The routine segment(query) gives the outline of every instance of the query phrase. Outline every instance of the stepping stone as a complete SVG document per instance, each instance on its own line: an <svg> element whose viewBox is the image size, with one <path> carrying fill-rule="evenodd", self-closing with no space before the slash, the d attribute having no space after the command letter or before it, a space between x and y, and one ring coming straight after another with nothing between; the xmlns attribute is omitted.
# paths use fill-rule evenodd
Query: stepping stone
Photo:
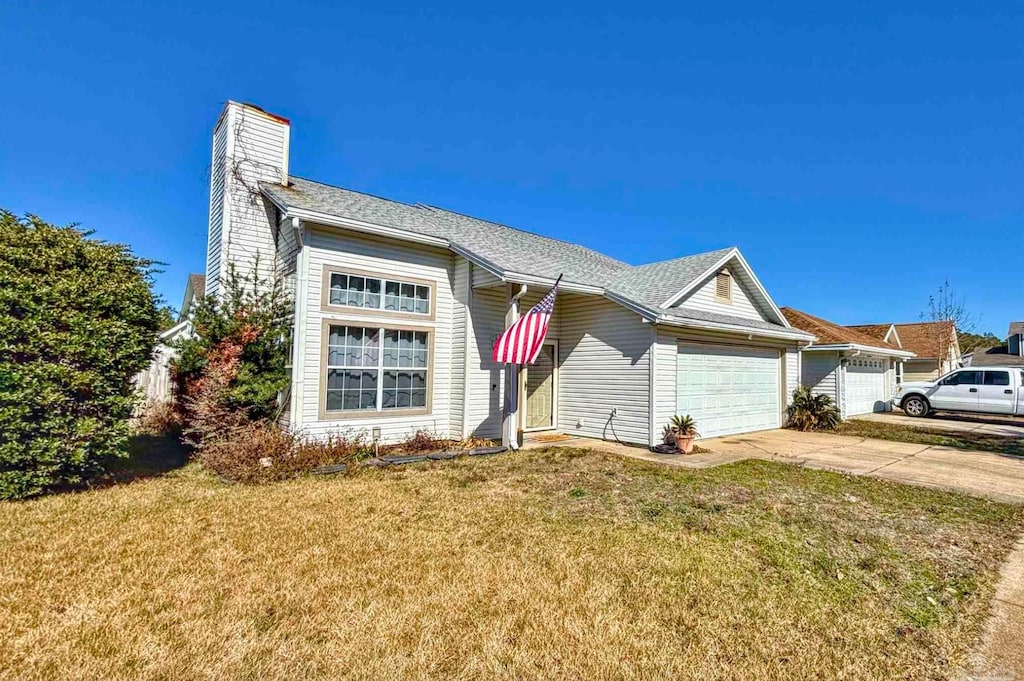
<svg viewBox="0 0 1024 681"><path fill-rule="evenodd" d="M498 454L508 451L507 447L500 446L498 447L484 447L474 448L467 451L467 455L472 456L481 456Z"/></svg>

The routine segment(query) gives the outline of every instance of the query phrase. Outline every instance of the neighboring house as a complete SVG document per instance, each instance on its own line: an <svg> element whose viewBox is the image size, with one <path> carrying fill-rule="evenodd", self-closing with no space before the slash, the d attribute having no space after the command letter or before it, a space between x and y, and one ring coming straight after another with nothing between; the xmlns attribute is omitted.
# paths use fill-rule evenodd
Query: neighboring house
<svg viewBox="0 0 1024 681"><path fill-rule="evenodd" d="M818 339L801 350L801 382L815 394L825 394L832 398L837 405L843 418L856 415L890 410L890 400L895 391L902 364L914 357L913 353L885 340L885 336L896 340L888 331L879 339L881 329L877 329L874 335L839 325L792 308L783 307L782 311L792 326L814 335Z"/></svg>
<svg viewBox="0 0 1024 681"><path fill-rule="evenodd" d="M660 443L664 426L675 413L693 414L704 437L780 427L788 397L799 381L800 348L814 337L791 327L740 252L732 248L635 267L583 247L423 204L409 205L289 175L289 122L251 105L228 102L214 130L206 293L217 296L229 263L241 270L282 277L295 299L292 375L286 418L290 427L315 436L349 428L367 430L384 441L403 438L419 427L452 437L503 437L512 388L518 396L518 426L523 432L548 430L646 445ZM504 329L546 293L563 274L546 346L538 362L521 373L518 386L507 385L508 368L491 362L492 345Z"/></svg>
<svg viewBox="0 0 1024 681"><path fill-rule="evenodd" d="M170 372L170 362L177 355L173 345L178 339L187 338L191 331L189 316L190 311L195 302L205 293L205 274L190 274L187 281L185 293L177 323L160 334L149 367L137 375L135 381L141 393L140 409L149 404L170 400L172 396L172 386Z"/></svg>
<svg viewBox="0 0 1024 681"><path fill-rule="evenodd" d="M1014 322L1010 324L1006 340L1006 345L984 348L979 348L964 356L963 360L964 366L1024 366L1024 322Z"/></svg>
<svg viewBox="0 0 1024 681"><path fill-rule="evenodd" d="M861 332L901 349L915 353L915 358L905 361L902 375L897 380L916 381L933 380L960 366L960 349L956 331L952 321L897 324L878 324L849 326L848 328Z"/></svg>

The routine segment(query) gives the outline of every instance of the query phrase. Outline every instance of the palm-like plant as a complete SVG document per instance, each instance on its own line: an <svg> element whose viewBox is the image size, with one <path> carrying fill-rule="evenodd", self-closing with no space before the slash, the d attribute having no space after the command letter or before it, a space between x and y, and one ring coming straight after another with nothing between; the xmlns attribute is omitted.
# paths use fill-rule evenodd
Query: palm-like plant
<svg viewBox="0 0 1024 681"><path fill-rule="evenodd" d="M671 419L671 423L670 428L674 434L685 436L700 436L697 430L696 423L690 415L674 415Z"/></svg>
<svg viewBox="0 0 1024 681"><path fill-rule="evenodd" d="M805 386L800 386L793 393L793 399L791 404L788 408L788 427L801 431L832 430L836 428L840 421L839 411L833 401L828 395L820 394L814 394Z"/></svg>

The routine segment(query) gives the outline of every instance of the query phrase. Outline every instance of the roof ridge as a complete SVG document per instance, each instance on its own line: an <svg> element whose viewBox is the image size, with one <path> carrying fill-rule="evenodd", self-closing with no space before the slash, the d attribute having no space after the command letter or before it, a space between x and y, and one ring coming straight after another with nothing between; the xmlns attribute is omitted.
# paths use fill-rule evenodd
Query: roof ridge
<svg viewBox="0 0 1024 681"><path fill-rule="evenodd" d="M424 204L414 203L416 204L408 203L366 192L323 182L291 174L290 179L296 179L313 184L315 184L333 189L349 192L393 204L413 209L422 208ZM270 183L279 186L282 186L276 183Z"/></svg>
<svg viewBox="0 0 1024 681"><path fill-rule="evenodd" d="M632 266L626 263L604 253L578 243L571 241L541 234L496 221L429 204L417 204L417 207L422 207L431 211L449 214L464 218L473 220L515 231L521 233L564 244L589 251L614 262L630 267Z"/></svg>
<svg viewBox="0 0 1024 681"><path fill-rule="evenodd" d="M733 246L706 251L653 262L631 266L635 269L658 265L663 265L713 254L723 253L734 250L738 251L738 247Z"/></svg>

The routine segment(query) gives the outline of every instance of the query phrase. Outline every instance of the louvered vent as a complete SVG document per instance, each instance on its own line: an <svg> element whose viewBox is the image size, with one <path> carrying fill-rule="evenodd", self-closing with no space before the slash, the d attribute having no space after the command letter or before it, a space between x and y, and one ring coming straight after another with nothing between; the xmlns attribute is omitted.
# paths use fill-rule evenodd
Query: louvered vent
<svg viewBox="0 0 1024 681"><path fill-rule="evenodd" d="M732 284L732 277L728 271L723 270L716 276L716 298L725 301L731 302Z"/></svg>

